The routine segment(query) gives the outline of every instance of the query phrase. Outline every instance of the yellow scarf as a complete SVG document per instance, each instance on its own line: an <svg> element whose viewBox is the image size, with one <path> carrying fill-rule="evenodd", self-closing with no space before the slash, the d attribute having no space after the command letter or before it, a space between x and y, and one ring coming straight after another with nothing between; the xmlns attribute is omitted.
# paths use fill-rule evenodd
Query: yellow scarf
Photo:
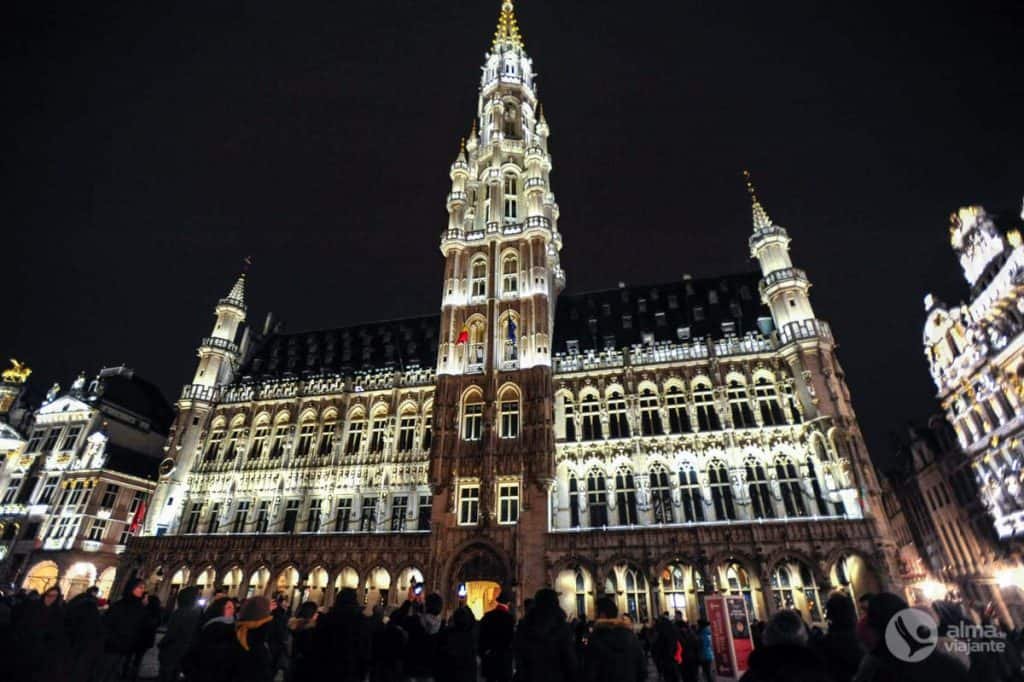
<svg viewBox="0 0 1024 682"><path fill-rule="evenodd" d="M236 637L244 650L248 651L249 647L247 639L248 631L252 629L257 629L268 622L272 619L269 615L261 619L257 620L240 621L236 622Z"/></svg>

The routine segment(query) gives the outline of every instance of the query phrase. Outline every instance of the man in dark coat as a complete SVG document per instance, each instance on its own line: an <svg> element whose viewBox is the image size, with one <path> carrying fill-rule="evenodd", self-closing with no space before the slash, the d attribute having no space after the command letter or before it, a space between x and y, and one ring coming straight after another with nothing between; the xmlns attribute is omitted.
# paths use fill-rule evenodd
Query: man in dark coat
<svg viewBox="0 0 1024 682"><path fill-rule="evenodd" d="M651 649L651 654L656 667L661 677L664 682L679 682L683 657L683 648L679 628L668 619L668 614L663 614L656 622L654 628L654 637Z"/></svg>
<svg viewBox="0 0 1024 682"><path fill-rule="evenodd" d="M629 620L619 617L618 610L613 600L607 597L599 598L596 605L597 617L586 650L583 671L583 681L588 682L644 682L647 675L647 663L639 641L633 631ZM666 619L665 624L671 628L671 624Z"/></svg>
<svg viewBox="0 0 1024 682"><path fill-rule="evenodd" d="M316 679L337 682L362 682L368 672L371 650L369 621L362 613L358 603L356 590L352 588L343 588L337 599L333 610L319 618L313 640L315 664L318 674Z"/></svg>
<svg viewBox="0 0 1024 682"><path fill-rule="evenodd" d="M418 601L408 602L410 608L402 626L408 634L405 663L405 672L413 682L419 682L433 679L434 664L437 654L436 650L442 623L441 616L443 609L443 598L438 593L430 593L424 600L422 608Z"/></svg>
<svg viewBox="0 0 1024 682"><path fill-rule="evenodd" d="M507 607L512 598L508 591L502 590L497 598L495 608L484 615L480 622L478 648L481 659L481 674L489 682L508 682L512 679L513 659L512 648L515 626L515 620Z"/></svg>
<svg viewBox="0 0 1024 682"><path fill-rule="evenodd" d="M148 615L142 600L145 591L143 580L131 579L127 584L123 597L111 606L103 620L105 630L104 651L100 666L100 680L105 682L119 679L130 674L131 660L138 644L141 640Z"/></svg>
<svg viewBox="0 0 1024 682"><path fill-rule="evenodd" d="M532 608L520 623L514 638L513 647L516 664L516 677L519 682L569 682L576 679L578 674L573 635L564 614L558 603L557 593L549 588L543 588L536 593Z"/></svg>
<svg viewBox="0 0 1024 682"><path fill-rule="evenodd" d="M69 644L69 679L78 682L91 680L102 653L104 636L98 602L98 588L94 586L70 600L66 606L65 627Z"/></svg>
<svg viewBox="0 0 1024 682"><path fill-rule="evenodd" d="M857 617L853 601L850 597L838 591L828 598L825 607L826 618L829 624L828 633L815 645L824 660L835 682L850 682L856 673L864 653L856 635L856 627Z"/></svg>
<svg viewBox="0 0 1024 682"><path fill-rule="evenodd" d="M161 682L177 682L181 667L181 660L190 647L197 632L202 614L202 607L199 603L200 589L193 586L181 590L177 596L177 609L172 613L168 622L166 633L159 643L159 672Z"/></svg>
<svg viewBox="0 0 1024 682"><path fill-rule="evenodd" d="M774 614L766 626L763 637L763 646L750 654L748 671L741 677L742 682L833 682L821 657L808 647L808 630L799 613L793 610L783 609Z"/></svg>
<svg viewBox="0 0 1024 682"><path fill-rule="evenodd" d="M461 606L453 613L450 627L442 631L439 637L434 668L435 682L478 682L475 632L476 620L471 610L465 606Z"/></svg>

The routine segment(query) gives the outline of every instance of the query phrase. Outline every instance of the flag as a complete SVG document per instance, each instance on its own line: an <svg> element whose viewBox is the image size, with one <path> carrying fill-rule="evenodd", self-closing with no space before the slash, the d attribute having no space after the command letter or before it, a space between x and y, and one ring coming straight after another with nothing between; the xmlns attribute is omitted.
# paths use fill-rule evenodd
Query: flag
<svg viewBox="0 0 1024 682"><path fill-rule="evenodd" d="M129 533L134 534L141 525L145 517L146 509L146 505L145 501L141 501L132 519L129 529Z"/></svg>
<svg viewBox="0 0 1024 682"><path fill-rule="evenodd" d="M508 322L507 335L508 340L515 344L516 340L516 326L513 320L511 314L508 318Z"/></svg>
<svg viewBox="0 0 1024 682"><path fill-rule="evenodd" d="M469 338L468 327L464 324L458 336L456 341L456 345L459 345L467 343Z"/></svg>

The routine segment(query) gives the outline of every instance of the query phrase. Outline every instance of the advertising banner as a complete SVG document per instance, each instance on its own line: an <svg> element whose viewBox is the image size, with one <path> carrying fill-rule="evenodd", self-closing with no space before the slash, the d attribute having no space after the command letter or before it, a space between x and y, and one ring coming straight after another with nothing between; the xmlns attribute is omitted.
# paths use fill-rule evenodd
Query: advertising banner
<svg viewBox="0 0 1024 682"><path fill-rule="evenodd" d="M707 618L710 624L716 679L722 682L738 680L748 668L748 662L753 646L746 603L742 596L731 596L713 595L705 598Z"/></svg>
<svg viewBox="0 0 1024 682"><path fill-rule="evenodd" d="M746 601L742 596L727 596L726 600L731 632L731 642L737 676L742 675L748 668L748 660L753 647L753 642L751 633Z"/></svg>

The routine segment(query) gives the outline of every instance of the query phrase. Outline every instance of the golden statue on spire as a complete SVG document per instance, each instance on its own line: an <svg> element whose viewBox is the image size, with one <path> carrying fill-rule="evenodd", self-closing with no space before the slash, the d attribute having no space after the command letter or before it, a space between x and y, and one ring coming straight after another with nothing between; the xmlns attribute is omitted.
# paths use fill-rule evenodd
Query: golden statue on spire
<svg viewBox="0 0 1024 682"><path fill-rule="evenodd" d="M512 0L503 0L500 13L497 27L492 45L493 50L499 49L504 43L518 49L523 49L524 46L522 37L519 31Z"/></svg>
<svg viewBox="0 0 1024 682"><path fill-rule="evenodd" d="M7 369L2 372L2 381L9 383L25 383L32 372L31 369L15 359L10 358L11 368Z"/></svg>

